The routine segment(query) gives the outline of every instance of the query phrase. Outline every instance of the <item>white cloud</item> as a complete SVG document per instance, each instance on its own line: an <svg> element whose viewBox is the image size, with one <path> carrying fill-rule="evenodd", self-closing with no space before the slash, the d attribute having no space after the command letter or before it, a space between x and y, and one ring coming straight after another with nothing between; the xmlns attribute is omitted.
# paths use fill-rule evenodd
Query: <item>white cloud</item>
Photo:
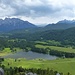
<svg viewBox="0 0 75 75"><path fill-rule="evenodd" d="M40 0L26 0L24 1L27 6L38 6L43 4L44 3Z"/></svg>
<svg viewBox="0 0 75 75"><path fill-rule="evenodd" d="M0 0L0 17L4 17L7 16L11 17L14 16L19 17L25 20L27 20L33 23L48 23L57 22L58 20L67 19L74 19L75 17L75 0Z"/></svg>
<svg viewBox="0 0 75 75"><path fill-rule="evenodd" d="M0 17L9 16L13 15L15 12L15 10L9 6L3 5L5 4L0 4Z"/></svg>

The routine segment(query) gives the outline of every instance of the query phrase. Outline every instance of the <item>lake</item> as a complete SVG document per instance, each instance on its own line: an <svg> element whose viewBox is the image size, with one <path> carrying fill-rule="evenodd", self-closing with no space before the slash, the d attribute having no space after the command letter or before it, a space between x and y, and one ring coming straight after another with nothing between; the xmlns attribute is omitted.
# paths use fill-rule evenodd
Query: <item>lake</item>
<svg viewBox="0 0 75 75"><path fill-rule="evenodd" d="M51 60L58 58L55 56L54 56L47 54L38 53L30 51L28 52L19 52L12 54L10 54L6 56L3 57L6 58L16 58L14 59L18 58L22 58L31 59L41 58Z"/></svg>

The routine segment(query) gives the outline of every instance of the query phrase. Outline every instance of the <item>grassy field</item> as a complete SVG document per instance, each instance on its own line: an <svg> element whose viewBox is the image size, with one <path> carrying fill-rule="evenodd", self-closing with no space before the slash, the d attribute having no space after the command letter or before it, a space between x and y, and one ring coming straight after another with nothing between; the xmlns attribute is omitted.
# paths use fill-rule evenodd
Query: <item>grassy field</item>
<svg viewBox="0 0 75 75"><path fill-rule="evenodd" d="M11 48L4 48L4 50L0 51L0 56L4 56L8 54L12 53L10 49ZM22 50L19 48L13 48L17 50L16 51Z"/></svg>
<svg viewBox="0 0 75 75"><path fill-rule="evenodd" d="M39 68L44 69L49 68L55 70L59 72L63 72L64 74L65 75L66 75L68 71L69 73L70 71L71 75L75 75L75 58L71 59L70 58L66 59L60 59L52 60L48 60L40 59L42 60L37 59L33 60L28 60L21 58L22 59L17 59L16 63L15 60L16 59L5 59L5 60L2 64L9 68L10 66L15 67L15 66L18 67L22 66L24 68ZM10 64L8 67L8 62Z"/></svg>
<svg viewBox="0 0 75 75"><path fill-rule="evenodd" d="M0 51L0 56L4 56L10 53L11 53L11 52L10 48L5 48L4 50Z"/></svg>
<svg viewBox="0 0 75 75"><path fill-rule="evenodd" d="M23 58L20 58L16 60L16 61L15 63L15 59L13 59L7 58L9 59L5 59L2 64L2 65L6 65L4 66L8 68L11 66L12 67L18 67L22 66L24 68L39 68L44 69L49 68L59 72L63 72L65 74L63 75L67 75L68 72L72 73L71 74L71 75L75 75L75 58L67 58L63 59L59 58L55 60L49 60L39 59L31 60L27 60ZM48 46L37 44L38 45L34 45L38 48L49 48L55 50L61 51L64 52L75 53L75 49L62 47L52 46ZM0 56L3 56L8 54L12 52L11 51L10 48L5 48L4 50L0 52ZM15 49L18 51L21 49L17 48ZM43 41L42 43L44 43ZM9 62L9 66L8 64Z"/></svg>
<svg viewBox="0 0 75 75"><path fill-rule="evenodd" d="M71 53L75 53L75 49L62 47L52 46L47 46L36 44L38 45L34 45L38 48L50 48L51 49L60 51L65 52Z"/></svg>

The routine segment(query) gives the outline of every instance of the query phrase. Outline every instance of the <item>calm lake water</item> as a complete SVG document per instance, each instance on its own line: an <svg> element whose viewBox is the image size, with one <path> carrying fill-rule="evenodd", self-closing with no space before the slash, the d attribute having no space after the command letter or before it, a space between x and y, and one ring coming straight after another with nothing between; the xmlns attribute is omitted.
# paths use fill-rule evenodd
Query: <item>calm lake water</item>
<svg viewBox="0 0 75 75"><path fill-rule="evenodd" d="M18 58L22 58L31 59L41 58L51 60L58 58L55 56L50 55L46 54L39 53L28 51L30 52L19 52L12 54L10 54L6 56L3 57L6 58L16 58L14 59Z"/></svg>

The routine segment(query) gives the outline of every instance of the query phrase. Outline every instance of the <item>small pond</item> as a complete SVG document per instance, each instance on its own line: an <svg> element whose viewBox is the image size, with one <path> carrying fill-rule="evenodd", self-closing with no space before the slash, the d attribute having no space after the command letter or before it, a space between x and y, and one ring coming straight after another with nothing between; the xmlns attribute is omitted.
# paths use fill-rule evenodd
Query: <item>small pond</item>
<svg viewBox="0 0 75 75"><path fill-rule="evenodd" d="M54 56L47 54L38 53L30 51L28 52L19 52L12 54L10 54L6 56L3 57L6 58L16 58L14 59L18 58L22 58L31 59L41 58L51 60L58 58L55 56Z"/></svg>

